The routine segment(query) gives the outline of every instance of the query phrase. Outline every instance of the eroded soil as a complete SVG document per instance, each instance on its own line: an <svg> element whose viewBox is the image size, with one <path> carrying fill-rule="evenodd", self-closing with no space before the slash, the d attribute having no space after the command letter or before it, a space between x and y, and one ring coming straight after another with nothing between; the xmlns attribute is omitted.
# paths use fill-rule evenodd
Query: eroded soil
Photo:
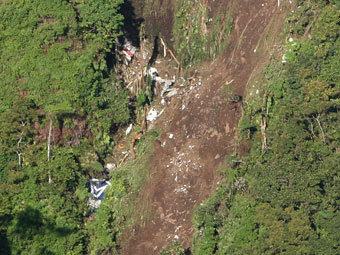
<svg viewBox="0 0 340 255"><path fill-rule="evenodd" d="M231 86L237 95L245 97L245 90L251 79L262 70L282 27L285 11L278 8L276 1L264 0L259 1L251 0L237 0L237 7L229 46L225 52L214 61L203 65L198 71L191 85L182 89L180 95L172 98L170 104L156 122L155 127L162 132L162 136L155 144L156 149L150 163L151 169L150 179L143 189L136 208L146 203L150 205L151 215L150 219L137 226L129 233L130 237L122 249L122 254L141 255L158 254L160 249L165 247L168 242L174 239L179 239L186 248L190 246L193 232L192 221L194 208L215 191L218 179L217 170L224 160L225 156L233 152L238 145L235 139L236 129L242 113L242 102L233 103L227 101L220 89L224 86Z"/></svg>

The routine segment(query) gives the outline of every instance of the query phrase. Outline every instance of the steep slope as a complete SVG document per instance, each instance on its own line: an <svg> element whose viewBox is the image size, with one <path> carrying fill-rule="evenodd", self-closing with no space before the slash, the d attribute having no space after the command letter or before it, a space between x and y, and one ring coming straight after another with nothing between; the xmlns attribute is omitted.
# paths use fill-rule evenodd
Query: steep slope
<svg viewBox="0 0 340 255"><path fill-rule="evenodd" d="M157 254L170 240L179 239L186 248L190 246L193 230L191 223L193 208L214 191L218 180L216 172L226 155L232 153L235 148L235 141L236 127L241 116L242 102L231 102L225 96L222 88L226 86L231 87L236 95L244 98L246 87L252 77L261 70L265 61L268 57L268 52L265 48L271 48L283 22L284 12L278 8L277 3L272 1L237 1L233 28L230 37L230 44L226 51L213 62L204 64L199 70L191 87L182 95L172 100L171 104L157 122L156 127L164 131L151 161L151 176L143 191L138 203L143 204L150 203L152 214L151 219L134 228L132 236L123 249L123 254ZM266 45L260 43L267 40Z"/></svg>

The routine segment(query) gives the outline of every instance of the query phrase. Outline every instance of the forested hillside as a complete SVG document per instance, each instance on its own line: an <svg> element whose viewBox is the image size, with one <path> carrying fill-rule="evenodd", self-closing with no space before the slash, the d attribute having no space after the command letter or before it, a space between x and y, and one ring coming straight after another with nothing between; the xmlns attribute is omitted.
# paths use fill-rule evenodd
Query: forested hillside
<svg viewBox="0 0 340 255"><path fill-rule="evenodd" d="M340 178L340 0L303 0L270 2L248 1L153 0L144 1L112 0L0 0L0 254L73 254L153 254L172 255L199 254L288 254L329 255L340 254ZM286 23L281 25L282 45L267 45L272 51L271 58L261 61L269 64L257 77L256 90L243 94L246 86L251 87L258 46L266 43L271 16L281 9L289 12ZM110 184L99 210L89 207L89 180L94 177L110 179ZM155 78L148 71L157 61L170 80L163 79L158 75L158 99ZM122 45L131 32L135 38L139 59ZM103 166L114 155L118 166L108 174ZM123 65L119 59L118 48L136 60ZM143 15L151 20L136 19L133 4L143 6ZM136 93L128 89L134 80L124 80L129 75L138 83ZM148 110L156 112L157 121L147 121ZM164 90L167 81L171 81L172 90ZM221 176L217 176L216 168L222 164ZM131 122L132 134L125 130ZM248 13L239 13L240 5ZM170 91L175 95L162 97Z"/></svg>
<svg viewBox="0 0 340 255"><path fill-rule="evenodd" d="M1 254L84 254L93 253L98 247L90 239L97 231L95 222L88 229L85 223L90 211L87 205L88 192L86 186L89 177L103 170L102 163L108 152L114 145L112 135L119 126L127 122L130 117L127 91L116 79L112 69L115 59L115 46L118 36L122 34L121 27L125 18L119 13L122 0L50 1L46 0L36 1L7 0L0 2L0 78L1 85L0 104L0 214ZM108 242L113 243L114 237L108 236Z"/></svg>
<svg viewBox="0 0 340 255"><path fill-rule="evenodd" d="M234 154L227 158L227 166L223 172L225 179L216 193L199 207L195 216L196 233L194 243L193 254L340 254L340 204L340 182L339 178L340 162L339 116L340 104L340 18L339 3L334 5L326 1L298 1L298 10L288 18L288 33L286 49L282 59L274 56L265 71L263 81L263 100L248 100L244 105L244 115L239 125L240 135L251 150L245 155Z"/></svg>

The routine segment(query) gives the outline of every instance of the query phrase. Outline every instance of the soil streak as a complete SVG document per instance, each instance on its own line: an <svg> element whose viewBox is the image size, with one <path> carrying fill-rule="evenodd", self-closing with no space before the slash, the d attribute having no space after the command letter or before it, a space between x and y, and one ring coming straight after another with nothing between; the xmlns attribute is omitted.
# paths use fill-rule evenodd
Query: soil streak
<svg viewBox="0 0 340 255"><path fill-rule="evenodd" d="M200 70L198 76L202 77L201 85L198 84L187 93L172 100L171 104L157 121L156 128L163 131L160 143L155 143L156 149L150 163L152 169L149 180L141 193L140 204L150 204L152 215L151 219L136 227L130 239L123 248L123 254L140 255L158 254L160 249L173 239L179 239L186 248L190 246L193 232L192 219L194 207L200 203L215 191L217 179L216 171L223 161L226 155L232 153L235 148L235 134L237 125L242 113L242 103L228 103L222 95L221 87L227 84L233 88L236 94L244 97L246 86L254 73L258 73L269 56L264 49L260 54L259 46L269 25L276 24L277 34L282 26L283 14L277 7L276 1L235 0L237 4L233 28L228 49L213 62L204 64Z"/></svg>

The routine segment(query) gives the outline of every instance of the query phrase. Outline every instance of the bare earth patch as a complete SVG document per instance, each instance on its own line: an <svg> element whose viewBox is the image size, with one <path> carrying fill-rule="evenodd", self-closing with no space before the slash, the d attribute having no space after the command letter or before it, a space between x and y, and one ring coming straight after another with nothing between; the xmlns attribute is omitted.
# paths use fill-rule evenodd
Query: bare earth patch
<svg viewBox="0 0 340 255"><path fill-rule="evenodd" d="M157 121L155 127L163 132L162 136L155 145L156 149L150 163L152 167L149 180L142 191L136 208L145 208L144 204L150 204L151 218L135 227L131 232L125 235L131 237L126 242L122 250L122 254L141 255L158 254L160 249L165 247L168 242L178 238L186 248L190 246L193 232L192 221L194 208L215 191L218 179L217 169L223 163L225 156L233 152L236 148L235 134L237 125L242 113L242 102L231 103L226 100L220 88L226 85L232 87L237 95L244 97L246 86L255 74L261 70L269 57L269 48L272 48L276 37L279 33L284 21L285 12L278 9L276 1L265 0L261 1L237 0L237 6L233 29L230 38L230 44L227 50L213 62L205 63L198 71L197 77L201 78L194 81L191 87L187 87L181 91L181 95L171 99L171 103ZM265 37L269 37L273 40L266 39L267 44L262 42Z"/></svg>

